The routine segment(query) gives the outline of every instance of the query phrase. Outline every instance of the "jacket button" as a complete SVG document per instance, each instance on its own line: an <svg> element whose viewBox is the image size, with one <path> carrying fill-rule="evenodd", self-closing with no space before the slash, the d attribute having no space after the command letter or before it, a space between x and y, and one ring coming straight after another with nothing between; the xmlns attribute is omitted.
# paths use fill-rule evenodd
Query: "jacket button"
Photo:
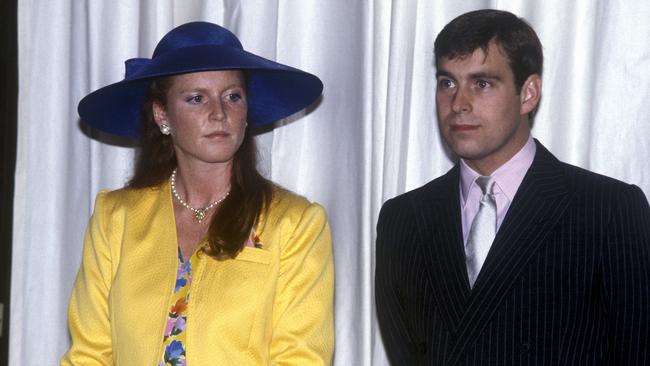
<svg viewBox="0 0 650 366"><path fill-rule="evenodd" d="M418 350L420 354L426 354L427 350L426 343L422 342L418 344Z"/></svg>
<svg viewBox="0 0 650 366"><path fill-rule="evenodd" d="M528 353L530 351L531 347L530 343L526 342L523 342L521 345L520 350L522 354Z"/></svg>

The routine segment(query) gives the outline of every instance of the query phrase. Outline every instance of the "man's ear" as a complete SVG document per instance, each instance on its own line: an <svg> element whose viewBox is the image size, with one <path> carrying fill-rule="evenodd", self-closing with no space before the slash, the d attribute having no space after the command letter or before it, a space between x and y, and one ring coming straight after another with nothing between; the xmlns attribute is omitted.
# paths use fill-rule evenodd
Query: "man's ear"
<svg viewBox="0 0 650 366"><path fill-rule="evenodd" d="M520 97L521 102L520 113L522 115L528 114L536 108L539 102L541 95L542 81L540 75L536 74L531 74L526 80L523 84L521 88Z"/></svg>
<svg viewBox="0 0 650 366"><path fill-rule="evenodd" d="M160 126L162 124L167 123L166 121L167 119L166 112L163 106L159 102L155 101L152 104L152 111L155 123Z"/></svg>

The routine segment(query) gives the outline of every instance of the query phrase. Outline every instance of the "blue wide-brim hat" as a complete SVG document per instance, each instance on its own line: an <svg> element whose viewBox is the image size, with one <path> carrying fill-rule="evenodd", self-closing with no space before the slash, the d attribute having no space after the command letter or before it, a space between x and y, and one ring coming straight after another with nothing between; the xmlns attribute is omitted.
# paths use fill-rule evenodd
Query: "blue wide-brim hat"
<svg viewBox="0 0 650 366"><path fill-rule="evenodd" d="M153 78L195 72L215 70L243 70L247 76L247 89L248 107L247 122L252 128L268 124L289 116L308 106L321 95L323 85L319 78L309 73L266 59L243 50L241 43L233 33L218 25L206 22L190 22L174 28L163 37L155 48L152 58L136 58L127 60L124 80L101 88L84 97L78 105L78 111L82 121L95 128L116 135L133 138L138 137L141 131L140 115L149 86Z"/></svg>

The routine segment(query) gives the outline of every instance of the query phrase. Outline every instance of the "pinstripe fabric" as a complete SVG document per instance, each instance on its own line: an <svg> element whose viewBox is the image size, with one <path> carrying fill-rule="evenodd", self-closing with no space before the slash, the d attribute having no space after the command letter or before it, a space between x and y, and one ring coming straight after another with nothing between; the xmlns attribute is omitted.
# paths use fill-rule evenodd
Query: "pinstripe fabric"
<svg viewBox="0 0 650 366"><path fill-rule="evenodd" d="M420 188L385 202L377 227L376 306L385 346L392 364L400 365L650 365L650 206L639 188L562 163L538 143L535 161L523 181L499 230L474 287L470 290L464 261L458 193L459 168L455 167L445 175Z"/></svg>

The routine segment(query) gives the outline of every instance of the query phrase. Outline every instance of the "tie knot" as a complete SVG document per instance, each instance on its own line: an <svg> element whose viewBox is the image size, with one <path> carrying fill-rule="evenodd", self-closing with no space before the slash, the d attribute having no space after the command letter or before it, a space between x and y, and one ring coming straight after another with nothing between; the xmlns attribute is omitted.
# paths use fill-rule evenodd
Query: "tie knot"
<svg viewBox="0 0 650 366"><path fill-rule="evenodd" d="M484 195L489 195L493 194L493 187L495 182L492 176L480 176L476 178L476 184L481 188L483 196Z"/></svg>

